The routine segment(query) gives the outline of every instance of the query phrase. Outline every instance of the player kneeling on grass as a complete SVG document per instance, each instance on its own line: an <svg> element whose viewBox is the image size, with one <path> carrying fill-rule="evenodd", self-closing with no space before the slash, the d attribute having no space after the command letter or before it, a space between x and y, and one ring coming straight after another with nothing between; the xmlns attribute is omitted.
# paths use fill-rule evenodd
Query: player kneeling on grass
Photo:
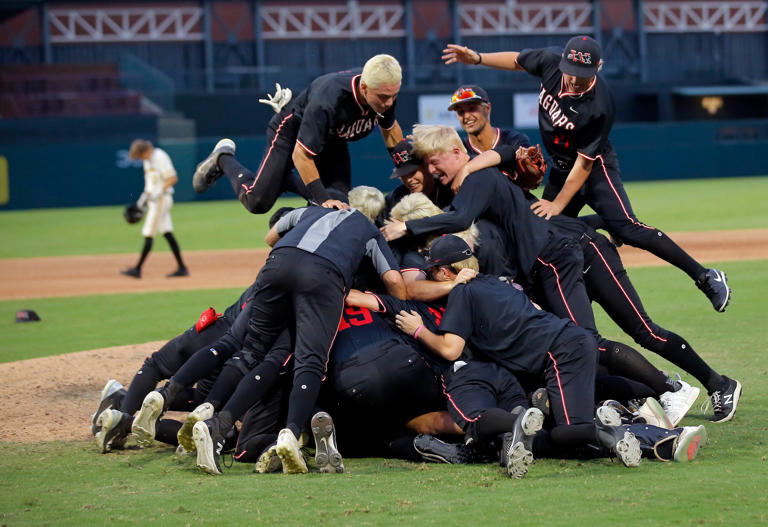
<svg viewBox="0 0 768 527"><path fill-rule="evenodd" d="M480 275L472 281L455 286L448 296L447 305L438 334L423 327L421 316L403 311L397 317L398 328L413 336L447 360L456 360L466 345L470 345L478 358L493 361L511 371L541 376L545 383L556 425L550 432L554 444L564 445L597 443L607 448L628 467L639 465L641 458L639 442L632 433L619 427L618 412L612 409L597 413L594 420L594 386L597 361L595 341L588 332L569 321L538 309L531 303L523 292L494 277ZM431 279L437 281L453 281L458 273L452 266L472 257L471 248L462 240L450 234L436 240L430 249L427 271Z"/></svg>

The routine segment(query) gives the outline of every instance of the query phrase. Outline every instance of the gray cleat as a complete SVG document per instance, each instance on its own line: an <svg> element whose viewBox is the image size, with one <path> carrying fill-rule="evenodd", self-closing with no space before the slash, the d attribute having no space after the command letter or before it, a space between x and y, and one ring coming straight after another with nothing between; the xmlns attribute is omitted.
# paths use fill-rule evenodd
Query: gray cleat
<svg viewBox="0 0 768 527"><path fill-rule="evenodd" d="M197 165L193 178L193 188L198 193L204 193L223 173L218 165L219 158L222 154L235 155L235 143L230 139L224 138L217 143L209 156Z"/></svg>

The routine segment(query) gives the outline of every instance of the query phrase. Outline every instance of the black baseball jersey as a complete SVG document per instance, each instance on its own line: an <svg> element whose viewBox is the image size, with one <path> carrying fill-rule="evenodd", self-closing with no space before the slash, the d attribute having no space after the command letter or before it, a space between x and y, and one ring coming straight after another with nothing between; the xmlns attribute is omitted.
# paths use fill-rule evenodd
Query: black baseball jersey
<svg viewBox="0 0 768 527"><path fill-rule="evenodd" d="M522 146L526 147L530 146L530 139L525 134L512 130L496 128L496 136L491 148L496 151L501 155L502 150L507 149L516 152L518 148ZM473 158L484 151L477 148L469 141L469 136L462 139L469 155ZM504 165L498 165L499 170L507 177L513 177L515 167L514 163L508 166Z"/></svg>
<svg viewBox="0 0 768 527"><path fill-rule="evenodd" d="M327 74L317 78L286 107L281 114L291 114L301 122L298 132L297 142L312 156L319 154L327 143L341 141L356 141L365 137L378 125L385 129L391 128L395 123L395 103L380 118L373 109L359 103L357 98L360 90L361 69Z"/></svg>
<svg viewBox="0 0 768 527"><path fill-rule="evenodd" d="M496 362L512 370L537 373L542 370L548 351L564 329L573 323L533 306L525 293L507 283L486 275L480 275L468 283L457 285L448 296L447 306L440 325L440 332L458 335L467 342L475 357Z"/></svg>
<svg viewBox="0 0 768 527"><path fill-rule="evenodd" d="M524 49L518 57L517 62L529 73L542 78L539 96L539 127L546 149L560 168L571 167L579 154L591 160L613 151L608 138L613 123L615 112L613 99L604 80L598 75L588 90L579 94L565 92L562 73L559 68L561 57L561 50L556 48Z"/></svg>
<svg viewBox="0 0 768 527"><path fill-rule="evenodd" d="M274 245L273 252L286 247L293 247L321 257L327 260L339 271L346 287L350 286L364 256L369 257L380 276L390 270L400 270L396 259L380 232L365 216L355 209L339 210L320 207L306 207L294 210L284 215L276 224L277 233L283 237Z"/></svg>
<svg viewBox="0 0 768 527"><path fill-rule="evenodd" d="M415 235L428 233L433 234L454 233L468 228L475 219L482 218L494 223L504 230L508 238L508 247L512 250L518 274L527 276L539 254L549 241L549 223L533 213L522 189L510 181L495 168L489 168L471 174L467 177L454 198L447 212L436 216L405 222L408 232Z"/></svg>
<svg viewBox="0 0 768 527"><path fill-rule="evenodd" d="M394 324L394 317L401 311L415 311L421 316L424 326L432 332L437 333L439 329L443 315L445 311L445 307L435 304L428 304L416 301L404 301L388 295L382 295L377 297L384 308L385 312L389 317L388 319ZM404 335L405 340L424 357L435 373L439 375L449 370L452 363L438 356L416 339L408 335ZM468 356L463 356L463 360L468 360Z"/></svg>
<svg viewBox="0 0 768 527"><path fill-rule="evenodd" d="M405 343L404 335L395 329L378 313L362 308L347 306L342 313L337 334L331 352L331 359L334 364L340 364L356 354L358 350L370 345L392 339Z"/></svg>

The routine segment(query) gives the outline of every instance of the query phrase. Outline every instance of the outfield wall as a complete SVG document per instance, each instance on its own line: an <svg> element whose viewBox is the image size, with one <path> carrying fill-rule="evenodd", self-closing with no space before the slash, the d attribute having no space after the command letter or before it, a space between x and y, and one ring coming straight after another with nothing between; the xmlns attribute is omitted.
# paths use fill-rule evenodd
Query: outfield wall
<svg viewBox="0 0 768 527"><path fill-rule="evenodd" d="M0 121L0 210L36 208L120 204L135 200L142 191L143 175L140 163L127 160L127 148L132 138L142 136L154 141L170 153L182 181L176 186L176 201L231 198L235 195L226 181L221 181L203 195L196 195L191 188L191 177L196 163L211 150L218 138L199 138L195 140L157 140L157 134L147 134L144 120L123 120L112 118L95 139L83 140L81 119L50 119L42 129L47 131L34 140L26 139L12 121ZM768 120L635 124L616 124L610 138L618 154L625 181L761 175L768 174ZM388 191L398 182L389 179L391 164L378 133L351 145L354 184L369 184ZM257 168L265 143L264 136L236 137L238 158L248 167ZM534 143L541 141L537 130L524 130Z"/></svg>

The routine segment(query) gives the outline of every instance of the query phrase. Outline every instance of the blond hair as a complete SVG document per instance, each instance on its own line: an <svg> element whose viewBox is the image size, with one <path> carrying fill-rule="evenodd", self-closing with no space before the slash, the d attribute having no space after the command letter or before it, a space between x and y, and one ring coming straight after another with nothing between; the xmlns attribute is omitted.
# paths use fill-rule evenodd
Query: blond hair
<svg viewBox="0 0 768 527"><path fill-rule="evenodd" d="M153 145L150 141L142 139L135 139L131 144L129 150L129 158L132 160L138 159L140 158L149 151L153 149Z"/></svg>
<svg viewBox="0 0 768 527"><path fill-rule="evenodd" d="M449 126L441 125L429 125L415 124L413 127L413 152L418 156L423 158L429 156L449 151L457 147L461 152L466 153L466 149L458 134L455 129Z"/></svg>
<svg viewBox="0 0 768 527"><path fill-rule="evenodd" d="M368 88L375 89L382 85L397 85L401 83L402 79L402 72L400 64L392 55L380 54L369 59L364 65L361 77L361 82L365 83Z"/></svg>
<svg viewBox="0 0 768 527"><path fill-rule="evenodd" d="M445 212L438 207L423 193L417 192L408 195L404 197L394 206L390 212L390 216L397 221L409 221L434 216ZM479 235L479 231L474 222L468 229L453 234L465 240L472 247L476 246ZM438 236L433 236L428 239L428 243Z"/></svg>
<svg viewBox="0 0 768 527"><path fill-rule="evenodd" d="M348 192L348 198L350 206L358 210L366 216L370 221L374 222L385 205L385 198L382 192L378 189L374 187L361 185L355 187Z"/></svg>

